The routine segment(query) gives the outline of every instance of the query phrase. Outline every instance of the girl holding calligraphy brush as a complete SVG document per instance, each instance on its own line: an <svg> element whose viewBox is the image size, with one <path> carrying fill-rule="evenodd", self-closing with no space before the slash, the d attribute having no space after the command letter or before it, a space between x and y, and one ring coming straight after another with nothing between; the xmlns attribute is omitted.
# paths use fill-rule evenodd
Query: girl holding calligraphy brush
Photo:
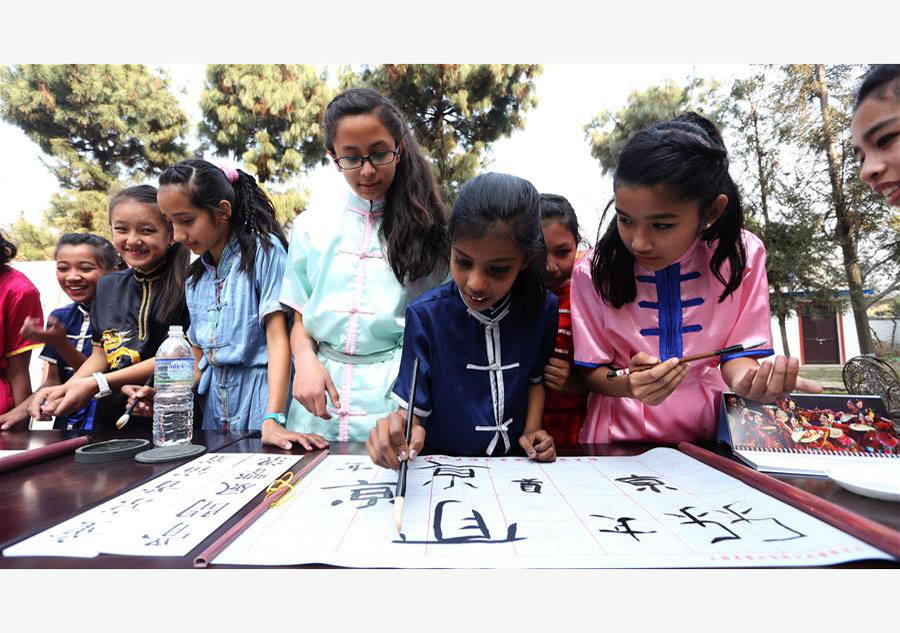
<svg viewBox="0 0 900 633"><path fill-rule="evenodd" d="M381 467L399 468L401 460L412 459L424 448L435 453L470 456L502 456L518 446L531 460L553 461L556 455L554 440L541 426L545 394L543 384L545 368L554 347L558 324L557 297L544 289L545 250L541 229L538 192L528 181L506 174L486 173L464 184L452 211L448 229L451 245L451 281L424 294L407 307L402 362L392 395L402 410L378 421L368 438L367 446L371 459ZM405 440L405 413L412 405L414 414L410 443ZM411 404L411 378L415 359L419 359L415 400Z"/></svg>
<svg viewBox="0 0 900 633"><path fill-rule="evenodd" d="M714 434L720 393L729 388L749 399L768 402L793 390L822 391L818 384L798 377L798 359L780 357L760 363L755 359L773 355L764 247L758 238L743 229L743 214L737 187L728 172L728 154L717 128L702 116L688 112L668 122L655 124L637 134L625 146L614 174L615 218L593 250L576 265L572 279L572 311L575 360L581 367L590 393L586 420L580 439L585 442L641 441L670 442L711 439ZM766 341L753 349L729 353L690 363L678 363L682 356L726 348L751 341ZM661 361L656 367L619 377L608 378L609 367L629 366L634 369Z"/></svg>

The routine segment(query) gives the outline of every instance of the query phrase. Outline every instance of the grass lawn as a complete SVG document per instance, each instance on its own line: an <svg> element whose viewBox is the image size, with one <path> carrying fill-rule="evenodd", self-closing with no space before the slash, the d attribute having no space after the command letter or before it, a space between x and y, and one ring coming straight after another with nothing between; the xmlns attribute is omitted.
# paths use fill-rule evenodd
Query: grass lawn
<svg viewBox="0 0 900 633"><path fill-rule="evenodd" d="M812 365L806 365L801 367L800 372L800 376L817 381L822 384L826 393L847 393L842 380L842 367L835 365L826 365L822 366ZM893 358L888 361L892 368L900 375L900 360Z"/></svg>

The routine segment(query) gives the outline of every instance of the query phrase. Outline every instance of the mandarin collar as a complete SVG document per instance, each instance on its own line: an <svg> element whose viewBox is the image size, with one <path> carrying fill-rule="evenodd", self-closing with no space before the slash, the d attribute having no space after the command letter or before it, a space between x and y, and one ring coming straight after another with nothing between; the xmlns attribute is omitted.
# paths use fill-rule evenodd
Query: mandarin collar
<svg viewBox="0 0 900 633"><path fill-rule="evenodd" d="M347 206L352 210L358 213L365 214L371 214L376 215L383 212L385 205L385 198L383 197L373 201L367 200L359 197L352 189L348 191L347 200Z"/></svg>

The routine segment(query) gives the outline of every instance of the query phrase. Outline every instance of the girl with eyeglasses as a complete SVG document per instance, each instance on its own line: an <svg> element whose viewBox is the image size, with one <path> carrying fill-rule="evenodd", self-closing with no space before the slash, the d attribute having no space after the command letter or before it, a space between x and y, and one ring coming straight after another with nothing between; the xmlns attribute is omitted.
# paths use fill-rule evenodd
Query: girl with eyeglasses
<svg viewBox="0 0 900 633"><path fill-rule="evenodd" d="M354 88L337 95L327 107L323 124L326 150L350 187L343 209L312 208L301 214L293 224L280 301L295 311L290 343L295 369L292 392L300 406L291 406L286 427L291 431L320 434L329 440L364 441L377 420L397 408L389 396L399 367L406 303L444 280L447 274L449 248L446 235L446 211L435 184L430 165L397 106L381 94L368 88Z"/></svg>

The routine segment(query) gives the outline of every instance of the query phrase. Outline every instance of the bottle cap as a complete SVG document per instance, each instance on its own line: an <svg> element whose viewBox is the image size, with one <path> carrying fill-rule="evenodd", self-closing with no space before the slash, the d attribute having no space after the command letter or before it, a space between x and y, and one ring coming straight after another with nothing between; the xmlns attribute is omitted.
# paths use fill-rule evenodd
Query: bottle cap
<svg viewBox="0 0 900 633"><path fill-rule="evenodd" d="M168 331L169 336L183 336L184 334L183 329L181 325L170 325Z"/></svg>

